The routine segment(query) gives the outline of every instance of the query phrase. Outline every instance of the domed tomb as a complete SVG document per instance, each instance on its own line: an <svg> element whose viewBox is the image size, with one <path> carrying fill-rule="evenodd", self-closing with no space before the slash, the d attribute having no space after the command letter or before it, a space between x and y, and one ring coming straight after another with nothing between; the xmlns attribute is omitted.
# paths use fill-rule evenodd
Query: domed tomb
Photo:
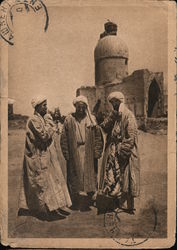
<svg viewBox="0 0 177 250"><path fill-rule="evenodd" d="M104 24L105 30L101 35L100 33L100 38L98 42L94 52L95 66L95 84L98 86L104 85L107 83L117 83L122 81L122 79L128 75L128 48L125 42L118 37L117 34L117 24L111 23L113 22L108 21L105 25Z"/></svg>

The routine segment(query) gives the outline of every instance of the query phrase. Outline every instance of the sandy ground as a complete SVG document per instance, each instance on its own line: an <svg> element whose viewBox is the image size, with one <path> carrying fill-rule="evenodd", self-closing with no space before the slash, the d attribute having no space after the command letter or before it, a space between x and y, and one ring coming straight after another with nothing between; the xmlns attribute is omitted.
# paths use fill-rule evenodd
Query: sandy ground
<svg viewBox="0 0 177 250"><path fill-rule="evenodd" d="M167 233L167 148L167 135L155 135L147 133L139 132L139 146L141 165L141 193L140 197L136 199L135 203L136 211L135 215L129 215L126 213L119 213L117 217L113 216L113 214L101 215L97 215L97 209L93 207L91 211L87 212L83 212L73 211L69 217L63 220L50 222L41 221L36 218L32 217L17 216L19 191L23 158L25 135L25 131L22 129L9 130L9 195L8 193L9 210L8 217L9 225L8 229L9 237L32 237L49 237L53 238L66 237L72 238L73 237L88 238L93 237L97 238L114 236L115 237L140 237L144 238L151 237L166 237Z"/></svg>

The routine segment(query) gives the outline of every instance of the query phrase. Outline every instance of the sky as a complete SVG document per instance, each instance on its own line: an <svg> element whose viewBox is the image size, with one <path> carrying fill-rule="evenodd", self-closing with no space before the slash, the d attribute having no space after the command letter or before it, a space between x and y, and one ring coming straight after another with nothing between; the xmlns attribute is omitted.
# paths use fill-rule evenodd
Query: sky
<svg viewBox="0 0 177 250"><path fill-rule="evenodd" d="M155 72L159 71L164 73L165 86L167 86L167 66L168 60L167 55L168 51L167 6L161 4L158 6L145 5L131 6L124 4L116 6L58 6L48 7L49 23L48 29L44 33L45 17L44 11L37 15L32 10L27 13L18 13L13 10L13 26L15 38L13 46L9 46L9 58L8 87L9 97L15 99L14 108L14 112L28 115L32 114L31 99L38 94L43 94L47 96L49 108L59 106L62 114L67 114L73 110L72 100L75 96L77 88L84 85L94 85L94 49L99 39L99 35L104 31L104 24L108 19L118 24L118 36L125 41L129 49L129 55L128 68L129 74L136 70L145 68Z"/></svg>

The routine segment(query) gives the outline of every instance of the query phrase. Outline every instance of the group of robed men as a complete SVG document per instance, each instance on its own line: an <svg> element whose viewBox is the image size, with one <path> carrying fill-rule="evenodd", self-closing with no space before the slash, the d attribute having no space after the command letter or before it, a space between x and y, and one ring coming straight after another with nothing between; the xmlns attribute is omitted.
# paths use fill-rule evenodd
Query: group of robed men
<svg viewBox="0 0 177 250"><path fill-rule="evenodd" d="M112 92L108 97L108 102L112 105L112 110L109 114L99 125L96 118L90 111L88 101L85 96L79 96L74 99L73 104L76 110L66 117L60 131L58 131L58 124L55 119L48 111L46 97L38 96L32 100L32 105L34 109L34 115L27 121L27 126L22 179L20 192L19 207L18 215L22 215L29 214L43 220L52 220L64 218L70 214L72 210L89 211L91 206L95 206L98 195L111 197L116 201L117 207L134 215L134 197L139 196L139 185L140 169L137 140L138 138L138 132L136 120L132 112L126 107L124 95L120 92ZM61 150L66 162L66 173L64 173L61 158ZM102 161L99 165L98 161L102 156Z"/></svg>

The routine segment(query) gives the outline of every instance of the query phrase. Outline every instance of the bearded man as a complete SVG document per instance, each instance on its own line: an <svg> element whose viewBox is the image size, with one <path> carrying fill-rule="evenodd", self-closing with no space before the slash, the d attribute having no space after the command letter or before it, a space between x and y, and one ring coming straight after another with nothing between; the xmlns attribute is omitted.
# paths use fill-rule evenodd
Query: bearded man
<svg viewBox="0 0 177 250"><path fill-rule="evenodd" d="M73 205L73 209L84 211L89 211L90 200L86 198L92 198L97 190L97 175L98 159L101 157L103 149L103 137L100 129L97 125L94 116L90 112L88 102L86 96L79 96L74 99L73 104L76 109L74 113L68 115L65 120L61 136L61 146L63 154L67 162L67 181L68 185L71 195Z"/></svg>

